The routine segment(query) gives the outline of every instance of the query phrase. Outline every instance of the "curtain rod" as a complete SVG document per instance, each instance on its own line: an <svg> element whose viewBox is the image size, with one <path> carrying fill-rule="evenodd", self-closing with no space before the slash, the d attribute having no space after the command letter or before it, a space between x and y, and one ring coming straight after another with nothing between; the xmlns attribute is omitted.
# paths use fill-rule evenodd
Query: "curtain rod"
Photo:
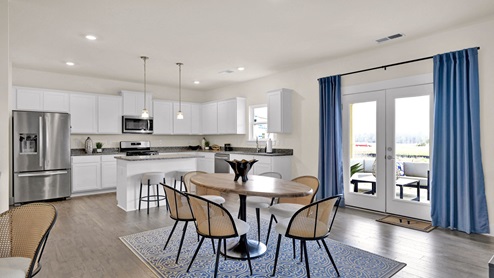
<svg viewBox="0 0 494 278"><path fill-rule="evenodd" d="M370 68L360 70L351 72L343 73L345 74L340 74L340 76L343 76L355 74L368 71L379 69L383 69L385 70L389 67L391 67L406 64L421 61L431 59L435 56L428 56L430 57L425 57L411 60L395 63L381 66ZM480 47L475 47L479 50L480 50Z"/></svg>

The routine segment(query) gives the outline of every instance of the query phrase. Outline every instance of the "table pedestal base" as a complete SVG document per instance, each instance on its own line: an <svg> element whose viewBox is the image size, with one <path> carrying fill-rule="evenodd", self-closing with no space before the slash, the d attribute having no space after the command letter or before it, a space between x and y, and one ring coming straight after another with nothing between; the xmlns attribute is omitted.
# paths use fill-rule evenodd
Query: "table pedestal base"
<svg viewBox="0 0 494 278"><path fill-rule="evenodd" d="M227 250L226 255L228 258L239 259L247 259L247 252L249 252L251 259L262 256L266 252L267 248L265 244L261 242L254 240L247 240L247 250L244 244L241 240L231 243L227 244ZM221 247L221 254L225 255L223 249Z"/></svg>

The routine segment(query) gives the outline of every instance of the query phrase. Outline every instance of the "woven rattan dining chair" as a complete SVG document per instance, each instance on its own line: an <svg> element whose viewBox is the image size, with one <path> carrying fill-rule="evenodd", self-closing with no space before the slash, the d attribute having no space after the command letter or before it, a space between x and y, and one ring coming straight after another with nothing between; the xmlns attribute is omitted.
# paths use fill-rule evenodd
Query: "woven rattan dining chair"
<svg viewBox="0 0 494 278"><path fill-rule="evenodd" d="M37 274L41 268L40 260L50 232L57 218L57 211L53 205L45 203L31 203L19 207L15 207L1 214L0 215L0 277L31 277Z"/></svg>
<svg viewBox="0 0 494 278"><path fill-rule="evenodd" d="M315 198L317 192L319 188L319 181L316 177L312 176L300 176L291 180L308 186L313 190L312 194L303 197L283 198L279 198L277 203L269 207L269 211L271 215L266 238L266 246L268 243L273 220L277 222L282 219L289 218L298 210L304 206L309 204L313 202Z"/></svg>
<svg viewBox="0 0 494 278"><path fill-rule="evenodd" d="M195 252L187 269L188 273L205 238L218 239L218 245L215 264L214 277L217 277L221 244L222 240L224 243L224 252L226 255L226 239L240 236L246 234L249 230L249 225L243 221L232 217L228 210L221 206L211 201L196 195L191 194L187 194L189 202L193 215L196 220L196 225L197 233L202 236L199 244ZM252 269L250 257L248 252L246 253L251 276L252 274ZM247 242L245 247L247 249Z"/></svg>
<svg viewBox="0 0 494 278"><path fill-rule="evenodd" d="M294 240L301 240L301 247L305 261L307 277L310 277L309 261L307 251L306 241L322 241L326 251L339 278L340 275L333 258L324 239L328 237L330 233L338 208L341 196L337 195L310 204L297 211L292 217L281 220L276 224L275 229L278 234L278 239L272 277L275 275L280 248L281 239L283 235Z"/></svg>
<svg viewBox="0 0 494 278"><path fill-rule="evenodd" d="M258 196L248 196L246 200L246 206L248 207L255 208L256 214L257 225L258 237L258 241L260 241L260 209L263 208L267 208L273 204L275 200L275 198L271 198ZM258 175L262 176L271 177L275 178L282 179L282 175L280 173L276 172L265 172ZM238 217L239 218L240 214Z"/></svg>
<svg viewBox="0 0 494 278"><path fill-rule="evenodd" d="M207 172L199 171L190 171L183 176L183 180L185 185L185 192L190 192L190 193L198 195L202 197L218 204L222 204L225 203L225 199L222 197L220 192L215 190L205 188L205 187L194 185L190 180L192 177L198 174L207 174Z"/></svg>

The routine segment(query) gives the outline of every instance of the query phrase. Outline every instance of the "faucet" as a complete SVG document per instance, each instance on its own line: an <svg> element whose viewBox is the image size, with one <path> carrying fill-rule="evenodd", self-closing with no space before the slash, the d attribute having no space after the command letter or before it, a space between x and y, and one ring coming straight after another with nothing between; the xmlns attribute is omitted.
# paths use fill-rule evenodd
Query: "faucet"
<svg viewBox="0 0 494 278"><path fill-rule="evenodd" d="M258 137L256 137L256 152L259 153L260 151L258 139Z"/></svg>

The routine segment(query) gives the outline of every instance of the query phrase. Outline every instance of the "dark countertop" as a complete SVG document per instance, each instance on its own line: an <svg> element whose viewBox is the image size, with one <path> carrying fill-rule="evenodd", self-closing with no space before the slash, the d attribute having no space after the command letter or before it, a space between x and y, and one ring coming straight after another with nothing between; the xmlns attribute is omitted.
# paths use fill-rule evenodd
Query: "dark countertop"
<svg viewBox="0 0 494 278"><path fill-rule="evenodd" d="M222 148L220 151L204 150L193 150L187 146L185 147L152 147L151 150L161 153L193 152L216 153L236 154L247 155L273 156L293 156L293 149L273 149L273 153L257 152L255 148L244 148L240 147L236 148L234 146L233 151L224 151ZM92 154L87 154L84 149L71 149L71 156L83 156L106 155L125 155L125 153L119 151L119 148L103 148L101 153L97 153L95 148Z"/></svg>

